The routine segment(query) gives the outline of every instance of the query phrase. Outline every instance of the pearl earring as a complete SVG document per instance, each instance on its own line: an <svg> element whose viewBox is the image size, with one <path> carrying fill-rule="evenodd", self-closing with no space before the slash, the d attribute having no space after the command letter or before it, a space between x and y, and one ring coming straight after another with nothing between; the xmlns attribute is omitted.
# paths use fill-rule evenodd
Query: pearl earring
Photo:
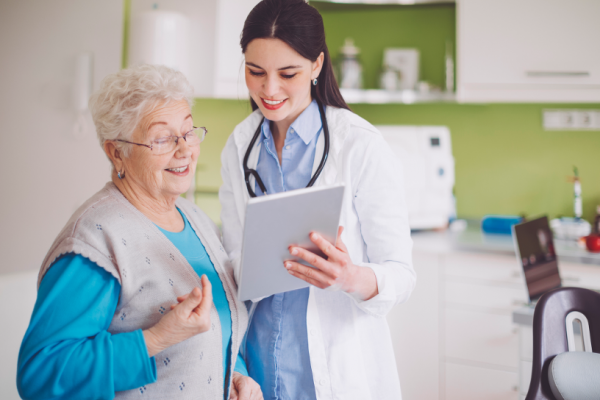
<svg viewBox="0 0 600 400"><path fill-rule="evenodd" d="M312 82L313 86L316 86L318 82L319 81L315 78Z"/></svg>

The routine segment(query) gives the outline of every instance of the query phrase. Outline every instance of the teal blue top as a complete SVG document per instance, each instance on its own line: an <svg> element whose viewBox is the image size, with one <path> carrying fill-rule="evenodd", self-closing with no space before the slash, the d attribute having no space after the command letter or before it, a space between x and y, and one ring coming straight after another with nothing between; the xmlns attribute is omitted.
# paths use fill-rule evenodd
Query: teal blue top
<svg viewBox="0 0 600 400"><path fill-rule="evenodd" d="M22 399L112 399L117 391L133 389L157 381L155 358L149 356L141 330L113 335L107 331L118 303L121 287L117 279L90 260L80 255L70 253L56 260L42 280L28 329L21 345L17 369L17 386ZM231 315L221 282L202 244L184 215L185 227L182 232L176 233L163 231L186 258L199 276L206 274L212 284L214 302L218 312L222 327L224 362L224 374L227 369L227 351L230 347L231 335ZM248 376L244 362L238 354L234 370Z"/></svg>
<svg viewBox="0 0 600 400"><path fill-rule="evenodd" d="M213 301L218 312L222 332L224 373L225 374L230 360L229 355L231 347L231 341L232 327L231 314L225 291L223 287L222 282L217 273L212 262L199 238L194 231L184 214L180 211L185 223L184 230L176 233L165 230L159 227L161 231L178 249L199 276L205 274L211 283L212 287ZM235 371L248 376L248 373L243 359L239 354L236 362Z"/></svg>

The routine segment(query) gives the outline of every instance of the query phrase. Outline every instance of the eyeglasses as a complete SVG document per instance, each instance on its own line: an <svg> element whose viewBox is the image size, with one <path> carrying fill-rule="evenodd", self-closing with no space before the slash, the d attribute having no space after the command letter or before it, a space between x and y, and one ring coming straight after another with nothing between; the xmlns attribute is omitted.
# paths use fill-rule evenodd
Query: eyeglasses
<svg viewBox="0 0 600 400"><path fill-rule="evenodd" d="M153 155L162 155L173 151L177 147L179 139L184 139L188 145L192 146L200 144L205 138L208 131L205 127L195 127L181 136L168 136L159 138L152 141L150 145L146 144L130 142L125 140L117 139L115 140L117 141L146 147L150 149Z"/></svg>

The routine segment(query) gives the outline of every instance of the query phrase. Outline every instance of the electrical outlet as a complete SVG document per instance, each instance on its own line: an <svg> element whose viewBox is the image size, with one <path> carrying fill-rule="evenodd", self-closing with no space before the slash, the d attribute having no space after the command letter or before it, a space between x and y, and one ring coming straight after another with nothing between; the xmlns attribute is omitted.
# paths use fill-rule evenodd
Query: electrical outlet
<svg viewBox="0 0 600 400"><path fill-rule="evenodd" d="M594 109L578 110L574 109L554 110L549 109L547 110L543 110L543 125L545 130L600 130L600 110Z"/></svg>

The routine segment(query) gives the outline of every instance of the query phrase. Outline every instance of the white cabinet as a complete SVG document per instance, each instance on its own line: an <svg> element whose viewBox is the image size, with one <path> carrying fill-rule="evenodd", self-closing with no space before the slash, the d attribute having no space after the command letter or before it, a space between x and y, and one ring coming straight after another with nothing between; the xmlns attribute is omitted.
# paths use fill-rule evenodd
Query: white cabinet
<svg viewBox="0 0 600 400"><path fill-rule="evenodd" d="M445 312L445 358L454 362L467 364L472 363L479 363L483 367L506 369L516 373L518 366L518 333L517 328L513 327L511 313L497 314L490 312L464 310L448 308Z"/></svg>
<svg viewBox="0 0 600 400"><path fill-rule="evenodd" d="M401 384L403 398L414 400L517 399L519 383L519 335L511 320L512 311L526 302L526 291L514 256L456 251L436 241L432 234L418 234L413 237L415 244L413 263L418 276L416 288L408 302L393 309L388 317Z"/></svg>
<svg viewBox="0 0 600 400"><path fill-rule="evenodd" d="M388 314L387 318L393 343L403 398L413 400L430 400L440 398L439 371L440 340L439 333L440 329L439 318L439 258L438 254L414 252L413 257L413 262L418 275L418 282L409 300L404 304L397 306Z"/></svg>
<svg viewBox="0 0 600 400"><path fill-rule="evenodd" d="M243 56L240 45L240 37L246 17L259 0L176 0L157 4L159 10L179 12L189 20L191 28L191 38L189 48L191 66L187 75L190 82L194 87L196 97L208 97L242 99L248 98L248 92L245 83L243 64ZM157 3L153 0L132 0L131 7L131 23L130 30L137 29L136 19L141 13L152 11ZM134 51L130 47L130 54Z"/></svg>
<svg viewBox="0 0 600 400"><path fill-rule="evenodd" d="M218 0L217 4L215 42L214 75L213 97L224 98L247 99L249 94L245 84L244 60L240 45L240 37L246 17L259 0Z"/></svg>
<svg viewBox="0 0 600 400"><path fill-rule="evenodd" d="M444 366L443 387L446 400L483 399L518 399L518 361L519 342L518 331L512 323L512 311L527 301L525 288L514 256L493 254L457 252L449 252L444 255L442 269L443 300L441 308L443 319L441 334L443 342L443 351L439 358Z"/></svg>
<svg viewBox="0 0 600 400"><path fill-rule="evenodd" d="M518 377L516 373L512 372L479 367L471 365L464 365L448 363L446 367L446 399L475 400L518 400Z"/></svg>
<svg viewBox="0 0 600 400"><path fill-rule="evenodd" d="M600 0L457 0L457 99L462 102L600 102L600 54L598 42L600 35Z"/></svg>

